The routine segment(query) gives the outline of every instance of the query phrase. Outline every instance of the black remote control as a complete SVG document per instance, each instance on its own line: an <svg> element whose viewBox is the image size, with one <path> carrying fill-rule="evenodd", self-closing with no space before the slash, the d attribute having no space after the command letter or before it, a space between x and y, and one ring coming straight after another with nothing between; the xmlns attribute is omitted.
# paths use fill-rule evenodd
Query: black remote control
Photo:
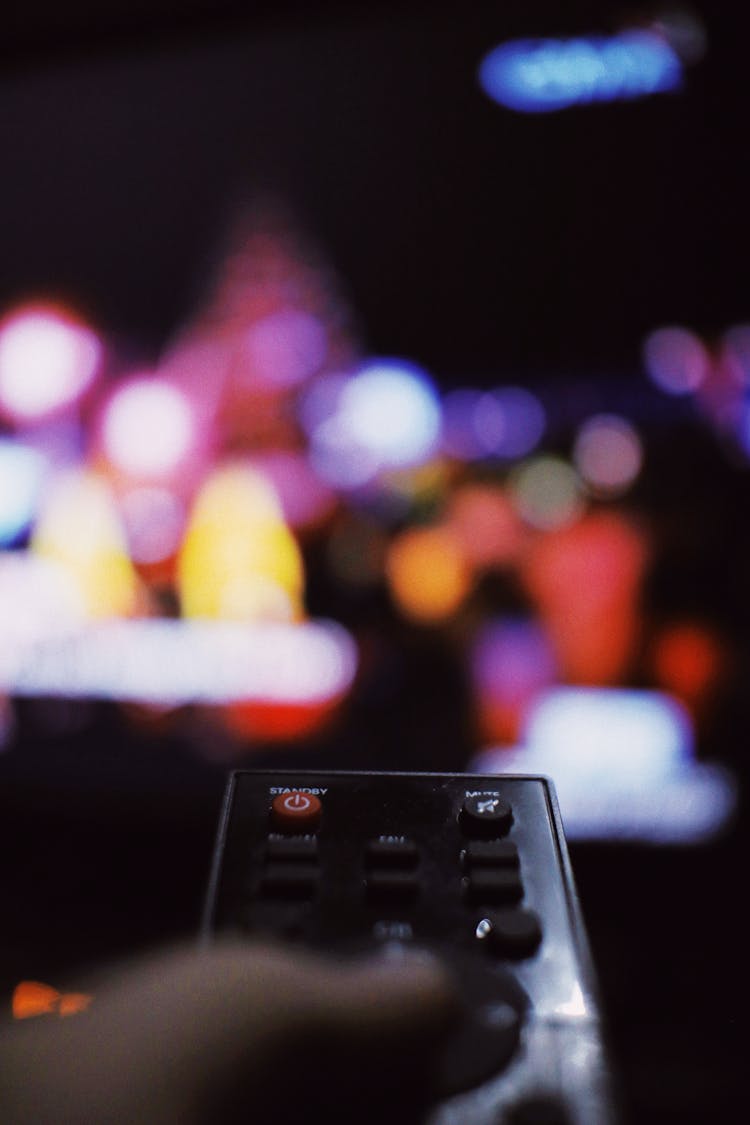
<svg viewBox="0 0 750 1125"><path fill-rule="evenodd" d="M613 1118L593 973L553 786L543 777L420 773L239 771L231 776L220 828L206 910L205 934L238 932L293 941L339 956L396 943L428 948L443 959L464 1001L464 1017L440 1059L437 1101L425 1116L426 1125L610 1125Z"/></svg>

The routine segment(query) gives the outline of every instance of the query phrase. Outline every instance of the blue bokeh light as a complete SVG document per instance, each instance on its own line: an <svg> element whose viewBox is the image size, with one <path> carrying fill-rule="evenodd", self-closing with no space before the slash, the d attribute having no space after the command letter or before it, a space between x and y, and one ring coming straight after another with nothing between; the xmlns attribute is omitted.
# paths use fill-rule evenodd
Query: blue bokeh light
<svg viewBox="0 0 750 1125"><path fill-rule="evenodd" d="M566 40L550 39L526 39L509 41L489 52L480 63L478 76L481 87L490 98L503 106L520 112L537 113L556 111L575 105L633 99L657 93L680 90L683 79L683 69L680 59L667 41L657 34L647 31L625 31L611 37L592 36Z"/></svg>
<svg viewBox="0 0 750 1125"><path fill-rule="evenodd" d="M11 439L0 439L0 546L11 546L28 528L34 517L40 496L46 469L45 459L38 451Z"/></svg>

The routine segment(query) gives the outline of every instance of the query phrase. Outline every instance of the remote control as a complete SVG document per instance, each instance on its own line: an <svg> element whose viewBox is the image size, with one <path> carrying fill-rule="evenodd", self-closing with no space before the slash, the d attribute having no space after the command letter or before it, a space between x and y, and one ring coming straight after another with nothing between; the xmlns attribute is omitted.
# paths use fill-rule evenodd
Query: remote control
<svg viewBox="0 0 750 1125"><path fill-rule="evenodd" d="M204 923L205 935L239 932L294 941L338 957L386 945L426 947L442 958L460 993L464 1015L439 1060L436 1101L425 1113L425 1125L609 1125L613 1119L594 977L553 786L543 777L371 772L239 771L231 775L218 837Z"/></svg>

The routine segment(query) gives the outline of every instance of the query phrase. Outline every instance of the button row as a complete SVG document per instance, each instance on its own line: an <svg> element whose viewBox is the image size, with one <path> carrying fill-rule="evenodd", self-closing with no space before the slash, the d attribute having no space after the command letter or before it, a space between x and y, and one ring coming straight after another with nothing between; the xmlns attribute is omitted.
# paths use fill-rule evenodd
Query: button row
<svg viewBox="0 0 750 1125"><path fill-rule="evenodd" d="M318 840L313 835L270 836L266 842L265 865L261 880L260 892L267 897L290 899L308 899L314 896L320 881L320 869L318 861Z"/></svg>
<svg viewBox="0 0 750 1125"><path fill-rule="evenodd" d="M419 881L417 869L419 864L419 851L414 841L404 836L383 835L368 841L365 851L365 858L367 869L365 882L368 898L379 903L394 902L402 903L414 899L419 892Z"/></svg>

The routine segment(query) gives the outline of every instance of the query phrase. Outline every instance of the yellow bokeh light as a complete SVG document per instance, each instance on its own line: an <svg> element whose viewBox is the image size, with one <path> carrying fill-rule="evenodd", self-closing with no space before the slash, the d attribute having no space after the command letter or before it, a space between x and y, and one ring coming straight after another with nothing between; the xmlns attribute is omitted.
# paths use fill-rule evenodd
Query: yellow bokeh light
<svg viewBox="0 0 750 1125"><path fill-rule="evenodd" d="M138 581L128 554L124 532L117 511L113 495L101 477L90 471L72 470L62 474L52 482L33 535L31 546L33 553L51 563L72 579L86 615L93 618L128 616L135 611L138 593Z"/></svg>
<svg viewBox="0 0 750 1125"><path fill-rule="evenodd" d="M293 535L285 523L277 496L268 481L258 472L244 466L230 466L219 469L209 477L196 499L178 561L178 582L182 611L185 616L229 620L296 620L303 617L304 570L301 553Z"/></svg>

